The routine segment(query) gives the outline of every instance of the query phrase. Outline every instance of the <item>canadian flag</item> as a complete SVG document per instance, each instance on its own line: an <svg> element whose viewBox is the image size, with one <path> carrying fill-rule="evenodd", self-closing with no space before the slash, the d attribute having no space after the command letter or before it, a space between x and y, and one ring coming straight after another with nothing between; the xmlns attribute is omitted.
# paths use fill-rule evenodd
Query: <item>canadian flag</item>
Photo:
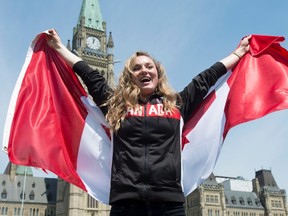
<svg viewBox="0 0 288 216"><path fill-rule="evenodd" d="M15 164L38 167L53 172L61 178L83 189L96 199L106 204L109 204L110 182L110 171L113 146L106 132L108 126L102 113L89 98L73 72L65 63L46 43L45 37L46 31L36 37L29 48L25 62L15 87L11 100L4 129L3 144L4 151L8 152L9 159ZM238 124L259 118L271 112L288 108L288 52L280 46L279 42L284 41L283 37L252 35L250 43L251 48L250 52L244 56L234 70L221 77L187 123L183 126L182 177L183 190L186 196L190 193L210 175L213 170L226 135L230 129Z"/></svg>
<svg viewBox="0 0 288 216"><path fill-rule="evenodd" d="M21 71L12 95L5 124L3 139L4 150L8 152L8 156L11 162L16 164L36 167L51 171L64 180L79 187L101 202L108 204L109 200L110 184L111 142L106 132L108 126L102 113L98 107L91 101L74 73L56 53L46 44L45 33L38 34L29 47L24 65Z"/></svg>
<svg viewBox="0 0 288 216"><path fill-rule="evenodd" d="M276 36L252 35L250 42L250 52L244 56L233 70L220 78L200 106L191 117L190 121L184 125L183 134L183 149L182 153L183 179L182 177L184 191L186 195L190 193L200 184L207 179L212 172L215 165L225 138L229 130L233 127L239 124L262 117L272 112L288 108L288 51L280 46L280 42L284 41L284 37Z"/></svg>

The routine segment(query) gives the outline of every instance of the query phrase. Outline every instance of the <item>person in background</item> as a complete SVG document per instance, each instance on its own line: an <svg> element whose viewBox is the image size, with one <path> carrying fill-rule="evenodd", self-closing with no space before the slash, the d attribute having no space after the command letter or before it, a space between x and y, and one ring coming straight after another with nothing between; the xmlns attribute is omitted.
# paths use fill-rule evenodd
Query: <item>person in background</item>
<svg viewBox="0 0 288 216"><path fill-rule="evenodd" d="M211 87L216 83L218 79L228 71L234 68L237 63L249 50L249 36L242 39L239 46L232 53L199 74L179 93L175 92L169 85L163 65L146 52L139 51L134 53L126 62L116 87L112 89L107 83L105 79L98 71L93 69L80 58L69 51L62 43L58 33L53 29L49 29L46 39L48 45L56 51L77 74L81 77L94 101L106 117L111 129L113 138L113 146L110 199L111 211L110 216L153 216L167 215L180 216L185 216L185 209L183 205L185 201L181 185L181 135L182 125L181 121L186 122L197 107L201 103Z"/></svg>

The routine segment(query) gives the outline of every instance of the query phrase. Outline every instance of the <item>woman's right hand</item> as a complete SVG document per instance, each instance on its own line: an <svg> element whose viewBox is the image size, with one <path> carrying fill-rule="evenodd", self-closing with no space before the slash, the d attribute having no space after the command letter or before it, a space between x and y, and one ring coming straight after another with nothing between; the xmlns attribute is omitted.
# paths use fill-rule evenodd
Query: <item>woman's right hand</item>
<svg viewBox="0 0 288 216"><path fill-rule="evenodd" d="M61 40L56 30L54 29L49 29L47 34L46 39L48 46L54 49L63 59L72 69L73 67L73 65L79 61L83 60L82 59L75 55L69 50L68 50L66 46L62 44Z"/></svg>
<svg viewBox="0 0 288 216"><path fill-rule="evenodd" d="M50 29L49 28L48 33L46 37L46 41L49 46L54 49L59 49L61 47L62 43L60 38L56 30L54 29Z"/></svg>

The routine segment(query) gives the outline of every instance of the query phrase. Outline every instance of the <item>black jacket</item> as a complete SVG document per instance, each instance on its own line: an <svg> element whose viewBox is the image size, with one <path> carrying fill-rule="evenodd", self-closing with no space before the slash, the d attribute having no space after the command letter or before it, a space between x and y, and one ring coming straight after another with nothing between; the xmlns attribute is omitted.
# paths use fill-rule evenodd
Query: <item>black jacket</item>
<svg viewBox="0 0 288 216"><path fill-rule="evenodd" d="M181 142L182 126L191 116L208 92L210 87L214 85L219 78L227 71L225 67L222 63L218 62L212 66L196 76L191 82L183 91L179 93L182 99L182 104L180 108L171 113L165 113L162 109L162 99L161 95L154 94L149 98L148 102L139 102L142 108L138 110L128 109L126 117L117 133L113 135L113 154L111 184L110 199L110 204L123 200L146 201L152 201L159 202L163 201L184 202L184 197L181 185ZM112 91L102 76L96 71L91 68L85 63L81 61L75 64L73 69L83 80L95 102L99 106L105 102ZM107 107L100 107L105 116L107 112ZM190 174L193 175L193 170Z"/></svg>

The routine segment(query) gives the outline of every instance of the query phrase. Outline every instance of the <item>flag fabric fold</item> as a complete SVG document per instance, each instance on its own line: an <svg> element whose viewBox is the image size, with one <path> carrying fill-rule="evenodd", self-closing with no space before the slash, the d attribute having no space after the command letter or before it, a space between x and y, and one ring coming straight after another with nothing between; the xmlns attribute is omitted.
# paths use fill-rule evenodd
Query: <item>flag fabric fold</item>
<svg viewBox="0 0 288 216"><path fill-rule="evenodd" d="M15 164L38 167L53 172L61 178L79 187L101 202L108 204L109 200L112 151L113 147L107 131L108 126L103 115L98 107L91 101L74 73L65 63L57 53L46 44L45 35L46 31L37 36L29 48L26 59L13 92L5 124L3 139L3 149L8 152L9 160ZM288 108L288 52L279 45L285 39L283 37L252 35L250 42L251 51L244 56L233 70L221 77L188 122L184 125L182 133L182 184L185 195L189 194L211 174L221 150L226 135L231 128L241 123L256 119L275 111Z"/></svg>
<svg viewBox="0 0 288 216"><path fill-rule="evenodd" d="M9 159L14 164L38 167L53 172L61 178L75 185L88 192L95 198L108 204L110 185L110 178L111 142L107 135L103 126L108 126L101 111L90 100L87 94L74 73L57 54L57 53L46 44L45 32L38 35L31 44L28 50L26 59L19 76L10 103L5 125L3 139L3 144L8 153Z"/></svg>
<svg viewBox="0 0 288 216"><path fill-rule="evenodd" d="M229 96L227 99L225 110L226 119L226 123L224 131L224 136L228 133L229 129L237 125L248 121L257 119L277 110L287 109L288 105L288 51L280 46L279 42L284 41L284 37L254 35L251 39L251 53L247 53L235 68L231 76L227 82L230 87Z"/></svg>

